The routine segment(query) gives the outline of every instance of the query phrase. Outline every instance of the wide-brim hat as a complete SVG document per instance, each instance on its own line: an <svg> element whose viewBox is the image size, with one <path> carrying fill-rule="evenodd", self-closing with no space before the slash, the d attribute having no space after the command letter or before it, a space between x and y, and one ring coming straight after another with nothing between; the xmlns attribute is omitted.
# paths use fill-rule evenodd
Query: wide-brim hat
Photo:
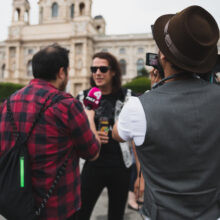
<svg viewBox="0 0 220 220"><path fill-rule="evenodd" d="M153 26L153 36L160 51L166 56L167 60L180 68L190 72L201 73L206 73L210 71L214 66L216 62L217 58L217 44L219 37L219 31L218 26L215 20L209 12L199 6L191 6L187 8L176 14L169 14L161 16L158 18Z"/></svg>

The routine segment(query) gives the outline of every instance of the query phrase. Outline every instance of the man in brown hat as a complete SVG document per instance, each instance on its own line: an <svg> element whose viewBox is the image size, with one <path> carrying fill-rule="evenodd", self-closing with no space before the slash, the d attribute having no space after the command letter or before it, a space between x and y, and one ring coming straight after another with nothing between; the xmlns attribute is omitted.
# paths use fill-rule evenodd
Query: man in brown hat
<svg viewBox="0 0 220 220"><path fill-rule="evenodd" d="M219 30L216 22L210 13L198 6L191 6L176 14L163 15L156 20L153 29L153 35L159 49L158 55L160 64L164 73L164 78L159 82L148 92L139 97L131 97L122 110L117 124L113 130L114 138L120 141L134 140L143 175L146 182L143 212L152 220L217 220L220 216L220 133L218 129L220 122L220 100L220 86L212 85L195 75L208 72L214 67L217 57L217 42L219 38Z"/></svg>

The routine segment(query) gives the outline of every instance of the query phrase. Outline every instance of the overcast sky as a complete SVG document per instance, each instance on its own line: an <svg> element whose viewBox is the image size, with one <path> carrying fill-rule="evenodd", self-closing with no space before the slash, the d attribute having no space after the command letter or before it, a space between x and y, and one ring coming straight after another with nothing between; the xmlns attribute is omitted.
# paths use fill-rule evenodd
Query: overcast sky
<svg viewBox="0 0 220 220"><path fill-rule="evenodd" d="M175 13L183 9L188 6L193 5L199 5L203 7L207 10L213 15L217 22L220 27L220 0L150 0L93 0L92 16L101 15L105 18L107 26L106 27L106 34L120 34L139 33L143 33L150 32L150 25L153 24L157 17L163 14ZM12 11L12 0L0 0L0 40L6 40L8 32L8 27L11 23ZM31 24L38 24L38 0L29 0L31 7Z"/></svg>

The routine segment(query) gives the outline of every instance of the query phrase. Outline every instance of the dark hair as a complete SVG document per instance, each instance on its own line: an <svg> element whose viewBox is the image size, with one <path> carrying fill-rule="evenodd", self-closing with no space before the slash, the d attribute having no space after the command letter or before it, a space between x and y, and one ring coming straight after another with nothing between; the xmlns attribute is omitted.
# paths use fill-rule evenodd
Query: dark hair
<svg viewBox="0 0 220 220"><path fill-rule="evenodd" d="M117 93L118 91L121 87L121 70L118 62L116 58L111 54L107 52L99 52L95 54L94 54L92 59L98 58L107 60L109 65L111 69L110 70L114 72L115 72L115 74L112 79L112 93ZM92 87L96 86L96 85L94 81L92 75L90 79L90 84Z"/></svg>
<svg viewBox="0 0 220 220"><path fill-rule="evenodd" d="M69 60L68 55L69 51L66 49L62 47L57 44L53 44L41 50L34 55L32 61L32 65L34 78L38 78L43 79L48 81L52 80L56 80L57 74L59 71L61 67L63 67L66 74L67 74L67 69L69 65Z"/></svg>

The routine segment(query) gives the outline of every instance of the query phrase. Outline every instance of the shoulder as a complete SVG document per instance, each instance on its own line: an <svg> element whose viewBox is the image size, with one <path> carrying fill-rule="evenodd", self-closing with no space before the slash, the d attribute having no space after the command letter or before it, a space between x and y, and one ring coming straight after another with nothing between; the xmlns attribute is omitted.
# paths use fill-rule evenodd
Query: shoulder
<svg viewBox="0 0 220 220"><path fill-rule="evenodd" d="M65 92L60 92L53 96L53 100L55 104L53 105L53 109L59 112L65 113L73 111L74 108L80 109L81 111L81 105L79 101L70 94Z"/></svg>
<svg viewBox="0 0 220 220"><path fill-rule="evenodd" d="M123 87L119 89L118 94L118 99L122 101L126 100L124 99L129 97L132 96L136 96L136 95L131 89L123 88Z"/></svg>
<svg viewBox="0 0 220 220"><path fill-rule="evenodd" d="M142 108L142 106L139 98L134 96L133 96L129 97L129 98L125 105L127 109L137 111L141 108Z"/></svg>

